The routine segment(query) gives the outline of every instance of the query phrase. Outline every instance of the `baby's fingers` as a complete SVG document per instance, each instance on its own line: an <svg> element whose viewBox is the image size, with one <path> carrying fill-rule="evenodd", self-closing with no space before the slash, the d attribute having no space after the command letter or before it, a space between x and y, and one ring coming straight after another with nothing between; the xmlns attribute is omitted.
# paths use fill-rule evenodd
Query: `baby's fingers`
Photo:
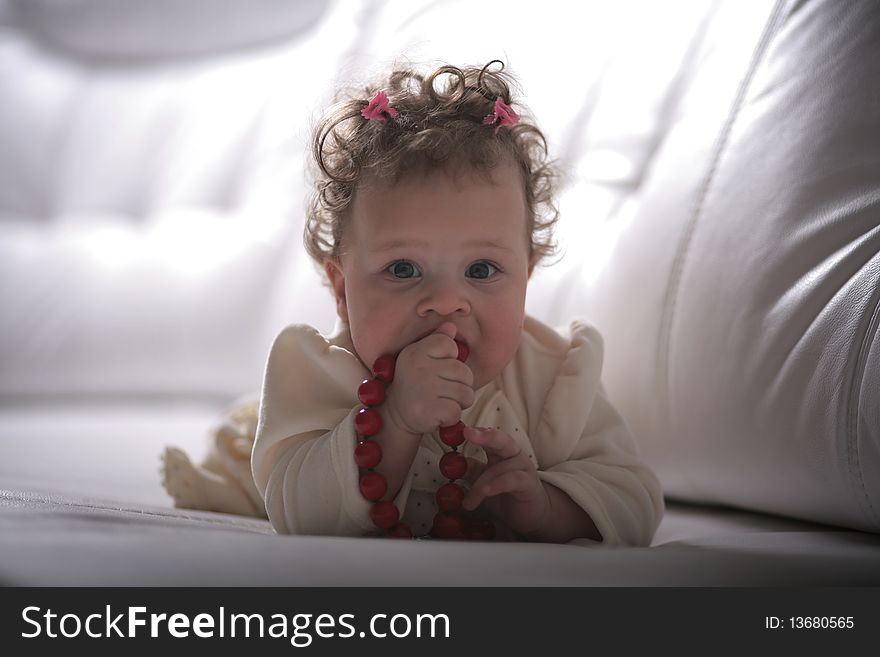
<svg viewBox="0 0 880 657"><path fill-rule="evenodd" d="M488 498L494 497L504 493L512 493L515 499L525 501L530 499L529 491L533 488L529 474L521 470L515 470L500 474L487 482L479 482L468 492L463 501L463 506L466 510L471 511L477 508Z"/></svg>
<svg viewBox="0 0 880 657"><path fill-rule="evenodd" d="M491 497L506 493L511 494L517 501L530 501L533 497L536 482L540 485L539 481L534 474L523 470L514 470L500 475L494 479L485 487L486 497Z"/></svg>
<svg viewBox="0 0 880 657"><path fill-rule="evenodd" d="M515 473L526 475L524 481L530 481L537 482L537 476L531 463L522 455L501 462L494 465L475 469L473 475L469 469L467 477L472 484L463 501L464 507L468 510L476 509L485 499L507 491L507 485L502 478Z"/></svg>
<svg viewBox="0 0 880 657"><path fill-rule="evenodd" d="M471 487L476 482L489 465L471 457L466 457L468 464L468 468L464 477L464 478Z"/></svg>
<svg viewBox="0 0 880 657"><path fill-rule="evenodd" d="M466 427L464 431L464 435L466 439L483 448L489 458L490 463L511 458L521 453L521 447L505 432L497 429L487 428Z"/></svg>

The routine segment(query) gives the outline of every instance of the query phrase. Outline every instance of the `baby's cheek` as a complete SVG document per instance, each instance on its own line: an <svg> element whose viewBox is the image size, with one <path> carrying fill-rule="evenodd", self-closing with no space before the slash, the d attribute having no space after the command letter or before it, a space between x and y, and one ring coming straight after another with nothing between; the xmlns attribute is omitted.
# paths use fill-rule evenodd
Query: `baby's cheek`
<svg viewBox="0 0 880 657"><path fill-rule="evenodd" d="M362 322L358 324L353 323L351 327L352 333L352 340L357 354L367 368L371 368L376 359L383 354L381 345L382 339L380 327L370 322Z"/></svg>
<svg viewBox="0 0 880 657"><path fill-rule="evenodd" d="M522 332L521 326L514 318L509 325L496 331L484 344L476 364L481 371L478 376L483 379L482 384L487 383L499 375L504 368L508 365L515 355L520 343Z"/></svg>
<svg viewBox="0 0 880 657"><path fill-rule="evenodd" d="M393 351L395 338L398 332L395 326L393 313L377 300L364 293L357 306L357 312L353 313L351 324L352 336L355 347L364 363L370 365L380 356Z"/></svg>

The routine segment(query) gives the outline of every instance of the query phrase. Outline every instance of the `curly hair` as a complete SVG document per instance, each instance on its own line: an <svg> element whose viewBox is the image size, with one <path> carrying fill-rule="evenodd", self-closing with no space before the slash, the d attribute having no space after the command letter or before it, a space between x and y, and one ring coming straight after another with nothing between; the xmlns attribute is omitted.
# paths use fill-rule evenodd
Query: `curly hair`
<svg viewBox="0 0 880 657"><path fill-rule="evenodd" d="M511 89L517 85L499 60L493 60L481 68L444 65L425 76L414 70L402 68L395 70L381 84L365 87L363 96L342 101L330 109L314 130L312 144L314 189L308 205L304 241L307 252L319 266L327 259L339 256L341 241L358 184L367 175L396 182L408 173L452 169L464 165L481 174L490 175L493 168L506 161L513 161L522 174L527 213L527 228L530 241L530 262L535 264L555 252L553 229L558 218L554 195L559 176L554 162L549 160L546 139L524 108L516 107L522 119L514 125L495 130L483 124L484 118L492 114L497 97L514 106ZM378 89L383 90L399 115L385 123L365 120L360 114ZM499 70L490 70L493 64L501 64Z"/></svg>

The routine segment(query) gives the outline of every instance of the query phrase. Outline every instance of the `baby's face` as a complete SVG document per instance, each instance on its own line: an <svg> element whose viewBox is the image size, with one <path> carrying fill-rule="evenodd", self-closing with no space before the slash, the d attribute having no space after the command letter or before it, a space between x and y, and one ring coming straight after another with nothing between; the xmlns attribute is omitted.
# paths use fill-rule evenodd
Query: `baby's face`
<svg viewBox="0 0 880 657"><path fill-rule="evenodd" d="M495 378L511 360L519 345L523 323L526 288L531 269L529 261L529 238L526 231L526 206L520 173L512 165L496 167L490 181L471 172L453 177L443 172L408 177L393 186L379 182L359 188L352 207L352 216L343 238L341 258L325 265L333 287L340 317L349 324L353 345L367 368L381 355L398 353L406 346L433 332L441 324L450 320L457 328L457 338L465 341L471 350L466 363L473 370L475 390Z"/></svg>

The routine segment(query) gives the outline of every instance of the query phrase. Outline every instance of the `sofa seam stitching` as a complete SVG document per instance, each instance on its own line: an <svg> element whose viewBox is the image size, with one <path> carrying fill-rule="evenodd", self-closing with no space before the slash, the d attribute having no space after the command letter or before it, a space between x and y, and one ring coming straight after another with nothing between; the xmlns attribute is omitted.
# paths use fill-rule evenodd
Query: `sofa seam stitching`
<svg viewBox="0 0 880 657"><path fill-rule="evenodd" d="M669 380L671 335L684 267L704 205L733 128L742 108L745 96L769 46L778 29L779 17L786 0L778 0L751 55L749 65L739 85L730 111L721 130L716 139L712 161L699 191L695 206L681 239L672 267L665 296L663 317L660 329L658 355L660 359L658 370L658 387L663 393L663 410L669 418L671 405Z"/></svg>
<svg viewBox="0 0 880 657"><path fill-rule="evenodd" d="M858 449L858 440L857 419L861 396L861 382L864 377L864 371L870 350L868 346L869 337L877 335L880 328L880 276L878 276L874 286L874 308L859 347L855 366L851 380L846 418L847 452L847 460L851 478L855 479L868 510L875 523L880 523L880 517L874 507L866 489Z"/></svg>
<svg viewBox="0 0 880 657"><path fill-rule="evenodd" d="M258 531L253 531L247 526L206 518L200 518L190 515L106 504L100 502L76 501L64 498L52 499L56 495L50 493L18 492L7 489L0 489L0 500L5 500L42 507L55 506L73 509L83 509L91 511L108 511L116 513L154 518L194 521L209 526L219 526L227 528L242 529L251 533L261 533ZM252 528L256 530L260 528Z"/></svg>

